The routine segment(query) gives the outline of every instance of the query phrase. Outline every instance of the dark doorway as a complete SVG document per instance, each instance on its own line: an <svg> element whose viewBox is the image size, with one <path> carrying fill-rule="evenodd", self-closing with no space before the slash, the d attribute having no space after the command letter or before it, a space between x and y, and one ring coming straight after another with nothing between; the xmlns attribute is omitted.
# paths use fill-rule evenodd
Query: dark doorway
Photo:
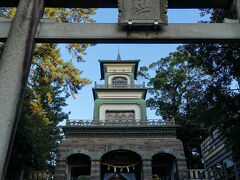
<svg viewBox="0 0 240 180"><path fill-rule="evenodd" d="M140 156L136 153L131 151L125 150L117 150L107 153L101 157L101 179L104 180L141 180L142 174L142 160Z"/></svg>
<svg viewBox="0 0 240 180"><path fill-rule="evenodd" d="M91 164L90 157L86 155L82 154L75 154L73 155L72 155L67 158L68 166L68 180L90 180L91 166Z"/></svg>
<svg viewBox="0 0 240 180"><path fill-rule="evenodd" d="M173 155L165 153L161 153L154 155L152 158L152 170L153 180L159 180L157 179L166 180L178 180L178 175L176 159Z"/></svg>

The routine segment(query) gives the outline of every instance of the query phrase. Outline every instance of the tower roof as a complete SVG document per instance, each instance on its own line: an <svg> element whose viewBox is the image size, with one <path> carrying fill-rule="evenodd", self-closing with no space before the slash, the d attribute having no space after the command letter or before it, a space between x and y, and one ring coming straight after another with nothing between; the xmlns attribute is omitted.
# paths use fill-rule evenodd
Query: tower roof
<svg viewBox="0 0 240 180"><path fill-rule="evenodd" d="M107 66L116 65L127 65L132 66L132 68L131 72L134 73L134 77L135 81L137 79L137 75L138 67L140 60L124 60L119 59L115 60L99 60L100 64L101 78L102 81L104 78L105 73L108 72L107 67Z"/></svg>

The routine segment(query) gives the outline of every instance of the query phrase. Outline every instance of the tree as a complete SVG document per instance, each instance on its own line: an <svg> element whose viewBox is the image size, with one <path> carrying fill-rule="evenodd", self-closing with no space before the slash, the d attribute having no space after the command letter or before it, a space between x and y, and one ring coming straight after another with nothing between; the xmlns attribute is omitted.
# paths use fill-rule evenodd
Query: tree
<svg viewBox="0 0 240 180"><path fill-rule="evenodd" d="M70 95L74 96L81 88L90 83L90 80L80 77L82 72L74 66L73 62L61 59L60 49L57 44L37 44L35 50L30 72L29 78L23 102L22 110L12 152L10 164L8 170L8 175L13 175L17 173L25 171L24 176L28 179L28 175L27 171L32 169L37 170L52 170L54 167L55 153L57 145L62 138L58 124L65 119L67 119L69 114L62 111L62 108L67 105L65 101ZM89 16L95 13L93 9L55 9L45 8L44 18L56 18L56 22L93 22L93 19ZM89 44L68 44L67 47L69 52L78 62L83 61L82 55L84 55L85 51ZM15 13L15 9L7 8L2 8L0 12L0 16L9 18L13 17Z"/></svg>
<svg viewBox="0 0 240 180"><path fill-rule="evenodd" d="M148 66L150 67L142 67L140 70L140 75L143 76L149 80L148 84L151 88L150 93L153 96L147 100L147 106L151 109L156 111L156 115L160 115L163 119L167 120L171 119L175 119L177 124L181 125L177 132L178 137L182 140L184 146L185 152L187 159L187 163L189 168L199 168L201 165L200 147L200 143L203 139L206 129L204 129L204 122L200 123L196 121L196 114L195 110L196 106L201 100L204 95L204 91L210 80L208 76L199 68L194 67L189 64L188 61L190 57L183 53L177 52L173 52L175 53L170 53L168 57L162 58L158 61ZM152 78L149 74L153 74L151 71L154 71L154 74Z"/></svg>
<svg viewBox="0 0 240 180"><path fill-rule="evenodd" d="M240 148L239 150L240 142L240 115L239 117L240 108L239 103L240 91L239 87L240 83L240 52L239 43L228 43L214 43L186 44L181 46L177 49L176 56L183 54L186 58L188 67L200 70L204 76L199 76L199 84L205 85L203 89L193 88L187 90L187 92L193 95L190 102L181 97L183 90L175 90L184 83L181 78L185 69L179 66L179 70L175 71L176 75L169 73L173 70L171 66L166 66L168 69L164 69L165 66L163 58L161 63L158 62L151 65L153 67L157 66L156 76L150 79L150 85L154 88L153 92L154 98L150 98L148 101L148 106L156 111L157 115L162 115L164 119L174 117L177 113L176 122L182 125L182 129L178 131L179 137L183 137L188 134L191 137L195 137L193 134L202 134L198 131L198 128L202 128L211 132L218 127L221 132L226 138L229 149L233 151L234 160L236 164L240 165ZM224 9L206 9L202 11L202 15L211 14L209 23L216 22L222 22L224 18L234 18L231 12ZM190 148L189 151L186 147L186 142L192 143L194 141L182 138L187 157L196 150ZM212 80L206 83L201 81L207 77ZM166 60L171 64L172 60L171 55L170 55ZM198 138L195 145L198 146L202 142ZM141 70L148 71L146 67ZM191 127L195 124L196 128ZM174 83L173 79L177 80ZM162 67L158 68L160 64ZM194 131L188 131L188 129L192 130ZM189 165L189 159L187 159L188 163ZM143 75L147 78L146 74Z"/></svg>
<svg viewBox="0 0 240 180"><path fill-rule="evenodd" d="M187 44L179 47L178 51L186 54L193 58L189 59L189 63L196 67L202 68L206 74L212 77L212 81L206 90L204 97L201 104L203 110L201 116L204 116L209 119L208 124L214 128L219 128L221 133L225 136L229 148L233 153L233 157L235 162L239 168L240 162L240 132L240 105L240 57L240 42L228 42L226 43L213 43L191 44ZM235 18L231 11L223 9L207 9L203 11L201 15L210 14L210 22L222 22L224 18Z"/></svg>

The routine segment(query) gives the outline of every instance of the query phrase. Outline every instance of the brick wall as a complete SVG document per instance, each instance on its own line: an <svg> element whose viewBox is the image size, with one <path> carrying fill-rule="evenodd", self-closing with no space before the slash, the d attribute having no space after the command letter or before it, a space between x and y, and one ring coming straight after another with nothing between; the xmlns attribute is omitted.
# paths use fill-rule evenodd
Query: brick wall
<svg viewBox="0 0 240 180"><path fill-rule="evenodd" d="M133 151L137 153L142 157L143 161L143 172L144 180L151 180L151 160L153 155L160 153L167 153L172 155L176 157L178 168L179 176L181 180L187 178L187 169L183 147L181 141L175 138L95 138L83 138L76 137L72 138L66 138L60 145L58 152L58 158L55 176L57 180L63 180L65 172L66 162L67 157L73 154L81 153L89 156L93 160L91 174L92 172L92 179L96 180L101 177L97 175L100 174L100 160L103 155L108 152L115 150L121 149Z"/></svg>

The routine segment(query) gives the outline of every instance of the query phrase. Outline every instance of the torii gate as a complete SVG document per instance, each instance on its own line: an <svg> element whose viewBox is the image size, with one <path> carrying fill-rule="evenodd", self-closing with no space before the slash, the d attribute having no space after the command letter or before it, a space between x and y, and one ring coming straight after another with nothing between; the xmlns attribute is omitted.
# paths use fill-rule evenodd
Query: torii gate
<svg viewBox="0 0 240 180"><path fill-rule="evenodd" d="M134 22L129 21L124 25L124 18L120 19L120 24L104 24L100 23L90 24L72 24L41 21L41 17L43 12L44 7L82 8L117 8L122 3L130 0L44 0L15 0L1 0L0 7L18 7L16 17L12 20L4 19L0 19L0 41L6 41L6 45L0 63L0 177L4 179L9 158L15 133L22 99L28 76L31 63L35 42L48 43L67 43L71 42L78 43L169 43L186 43L236 41L240 41L240 0L169 0L168 4L168 8L232 8L236 15L236 21L232 23L193 24L169 24L159 17L161 21L154 21L150 28L148 22L142 21L135 21L141 25L134 29ZM166 2L163 0L147 0L148 2ZM148 25L144 30L140 30L143 25ZM158 26L162 23L167 26ZM163 3L159 9L163 8Z"/></svg>

